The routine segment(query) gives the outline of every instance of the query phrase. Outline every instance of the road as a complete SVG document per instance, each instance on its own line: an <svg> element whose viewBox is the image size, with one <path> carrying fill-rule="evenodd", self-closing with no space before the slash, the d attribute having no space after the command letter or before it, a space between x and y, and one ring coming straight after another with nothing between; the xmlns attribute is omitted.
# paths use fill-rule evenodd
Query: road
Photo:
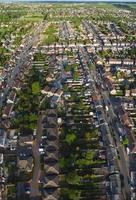
<svg viewBox="0 0 136 200"><path fill-rule="evenodd" d="M125 199L128 199L129 197L130 191L130 187L128 183L128 179L130 179L129 174L128 155L127 155L125 150L124 147L120 141L120 128L122 127L121 123L119 119L115 113L113 107L112 101L110 99L109 89L106 86L105 82L101 73L100 72L101 76L99 78L101 78L100 87L100 92L104 101L105 106L108 108L107 112L104 114L106 115L105 118L106 122L108 123L111 130L112 130L112 136L111 134L112 138L114 134L114 141L112 144L115 148L116 149L118 150L120 159L118 160L119 170L120 168L120 173L123 175L124 179L124 187L123 191ZM103 103L101 100L101 104L103 105ZM98 79L96 76L97 80L99 80ZM103 88L102 86L103 84Z"/></svg>
<svg viewBox="0 0 136 200"><path fill-rule="evenodd" d="M32 148L34 160L34 164L33 173L31 184L31 189L30 196L31 198L40 196L39 187L39 182L41 171L40 161L40 157L39 146L42 134L42 115L40 115L38 119L37 128L36 134L36 138L33 144Z"/></svg>
<svg viewBox="0 0 136 200"><path fill-rule="evenodd" d="M107 145L109 146L111 153L113 149L114 149L116 153L118 151L120 159L117 159L117 156L115 152L114 158L114 163L117 167L121 175L123 175L124 179L124 186L122 189L122 194L120 198L123 199L128 200L129 198L130 192L130 188L128 182L129 176L129 172L128 157L123 146L120 141L119 135L119 129L121 125L121 124L114 111L112 103L110 99L109 92L109 91L106 87L105 82L102 76L101 75L100 77L95 68L89 71L88 70L86 66L85 65L84 69L90 78L87 80L91 80L91 88L92 86L96 96L99 97L94 103L95 103L95 107L98 108L101 112L101 114L98 119L101 127L101 130L103 125L104 127L107 132L106 136L105 136L107 140ZM81 49L83 61L87 64L89 64L91 60L94 60L92 58L90 59L89 54L83 46ZM108 110L107 112L105 107L107 106ZM99 87L97 87L97 86L99 82ZM102 119L103 121L101 125L101 123Z"/></svg>
<svg viewBox="0 0 136 200"><path fill-rule="evenodd" d="M40 35L40 33L43 29L45 26L45 22L41 22L37 27L34 34L25 41L25 44L23 44L23 47L17 57L19 57L18 58L15 63L16 64L12 66L8 66L6 67L13 70L11 71L9 75L7 72L5 79L6 79L6 85L2 92L1 96L0 97L0 108L2 108L3 104L5 101L12 87L12 85L14 81L19 73L23 66L27 65L31 56L30 55L33 51L33 47L38 43Z"/></svg>

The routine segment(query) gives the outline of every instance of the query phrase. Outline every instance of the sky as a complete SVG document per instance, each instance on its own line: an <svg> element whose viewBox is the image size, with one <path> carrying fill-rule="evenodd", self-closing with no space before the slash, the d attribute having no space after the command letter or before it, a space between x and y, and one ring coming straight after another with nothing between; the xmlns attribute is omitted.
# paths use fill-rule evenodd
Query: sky
<svg viewBox="0 0 136 200"><path fill-rule="evenodd" d="M36 2L41 1L46 1L44 2L48 1L52 2L50 1L59 1L57 2L61 1L65 2L70 1L76 2L74 1L79 2L83 1L82 2L84 1L89 1L87 2L91 1L89 2L94 1L92 2L97 1L101 1L110 2L110 1L114 2L112 1L117 2L136 2L136 0L0 0L0 4L2 1L2 3L7 2L15 2L26 1L27 2L32 1Z"/></svg>

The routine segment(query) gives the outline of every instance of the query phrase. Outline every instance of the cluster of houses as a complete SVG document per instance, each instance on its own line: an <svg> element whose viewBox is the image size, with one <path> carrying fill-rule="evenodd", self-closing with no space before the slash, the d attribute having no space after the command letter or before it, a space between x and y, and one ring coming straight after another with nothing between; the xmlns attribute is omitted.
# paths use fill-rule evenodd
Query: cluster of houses
<svg viewBox="0 0 136 200"><path fill-rule="evenodd" d="M55 109L50 109L46 110L43 116L44 116L42 121L43 129L43 136L46 136L45 148L44 161L44 166L43 185L43 199L48 200L57 200L59 197L59 169L58 162L59 150L58 129L57 114Z"/></svg>
<svg viewBox="0 0 136 200"><path fill-rule="evenodd" d="M40 153L44 156L44 163L45 173L44 178L42 181L43 185L42 189L43 195L45 199L54 200L58 198L59 192L59 181L58 176L59 172L58 163L58 135L57 114L55 110L56 105L60 102L68 109L66 114L67 120L66 122L69 127L75 128L75 125L79 123L89 125L95 128L97 128L104 123L103 120L97 117L97 112L101 112L98 107L100 106L97 104L98 94L96 99L93 94L94 88L90 86L92 81L89 70L87 65L90 61L90 59L84 48L67 48L57 47L58 51L67 55L58 55L55 57L50 55L54 55L54 49L50 48L48 52L50 58L47 65L50 66L48 72L49 73L46 78L47 86L40 91L43 97L50 99L50 106L52 109L47 110L47 113L44 113L43 122L43 134L46 138L45 143L45 149L39 148ZM19 174L23 172L31 173L33 169L33 165L34 163L32 153L32 144L34 139L34 135L26 136L21 134L18 139L13 133L13 137L10 138L10 149L14 150L18 149L18 157L17 161L18 171ZM103 184L101 185L103 188L103 195L109 196L109 198L118 199L120 198L120 182L119 173L115 173L108 176L106 183L106 192ZM102 156L100 152L99 153L101 157L105 162L109 163L105 168L107 174L113 173L116 169L116 165L112 161L111 157L113 158L115 153L111 149L109 150L105 149L105 141L102 137L102 129L100 132L100 136L102 139L100 142L105 153ZM106 69L105 76L106 83L112 88L116 87L116 82L112 76L112 72L114 71L116 65L116 70L119 70L122 66L118 61L114 63L113 60L109 60L109 65ZM70 88L77 89L78 95L82 99L81 106L81 110L73 110L73 104L71 100L71 94L67 92L63 92L61 83ZM128 102L126 103L124 99L122 103L124 106L124 115L121 116L122 124L124 120L124 125L127 126L131 127L134 123L130 126L130 121L126 110L133 111L134 102ZM12 108L14 100L14 93L18 89L17 82L12 91L8 100L7 105L10 105L10 112L6 112L6 106L3 114L4 119L4 123L7 123L7 118L9 118L15 113L12 113ZM16 188L24 188L25 194L30 194L30 187L29 190L25 183L23 187L19 182ZM124 65L129 67L131 61L126 60ZM80 89L84 90L84 95L82 96ZM20 84L20 78L16 80ZM94 111L96 106L98 111L94 112ZM20 146L16 147L17 140L19 145ZM76 117L73 119L73 112ZM62 96L64 97L65 101L62 100ZM3 155L1 155L1 160L3 159ZM134 67L130 68L134 71ZM110 155L106 154L110 151ZM114 186L115 190L111 190ZM42 50L44 53L44 46ZM1 136L4 138L4 135ZM68 51L72 53L68 53Z"/></svg>
<svg viewBox="0 0 136 200"><path fill-rule="evenodd" d="M96 99L93 88L94 87L90 87L91 85L91 81L88 67L86 67L86 63L87 59L84 51L81 47L81 49L78 53L78 58L80 62L77 61L77 66L76 70L78 73L78 79L74 80L72 72L70 70L71 63L69 58L65 58L64 71L64 87L69 88L73 88L74 91L75 89L75 95L77 95L77 98L82 98L82 102L77 109L76 105L74 108L75 101L74 103L73 98L74 92L72 91L73 92L64 91L63 98L64 96L64 103L66 110L66 122L65 122L67 126L74 130L79 124L82 125L90 126L96 128L101 127L103 123L102 119L98 118L97 113L101 113L99 102L97 105L98 94ZM120 200L121 190L121 182L119 173L117 170L116 164L114 161L115 153L114 149L110 148L107 147L107 142L109 145L109 140L105 137L107 130L103 128L100 128L99 134L100 140L100 146L99 154L102 159L106 161L108 165L102 166L105 170L104 174L101 174L102 170L97 169L98 172L99 170L99 175L108 177L106 181L104 186L101 182L101 188L103 188L101 192L101 198L116 199ZM65 72L65 68L68 64L70 69Z"/></svg>
<svg viewBox="0 0 136 200"><path fill-rule="evenodd" d="M98 129L99 143L99 148L95 150L97 156L103 163L94 169L96 176L101 177L99 185L100 191L96 194L91 194L98 198L105 199L117 200L121 199L121 184L120 175L114 158L118 155L116 151L110 144L110 140L108 137L108 131L106 127L106 123L103 118L103 110L101 102L102 96L94 85L94 77L92 76L88 67L92 64L91 55L93 50L97 50L96 46L102 50L105 48L112 48L116 50L123 49L130 47L130 42L125 41L125 35L117 24L109 22L104 22L109 34L105 34L100 31L100 26L94 22L96 20L84 19L76 26L74 22L69 20L60 21L55 28L58 27L61 44L54 45L50 46L40 47L41 53L49 55L49 60L35 63L41 71L45 65L48 67L46 80L45 78L46 86L40 91L42 97L41 104L50 103L46 106L46 111L41 111L42 119L42 134L40 139L38 139L39 130L26 134L28 130L17 134L15 129L10 130L10 120L16 115L13 110L16 100L16 96L22 85L22 81L29 70L31 57L33 55L28 51L32 44L28 45L28 40L32 41L35 37L28 37L18 52L15 52L11 65L7 65L0 72L0 86L2 103L4 102L2 110L2 120L0 130L0 200L3 200L7 175L4 169L4 156L5 150L12 155L11 167L15 169L13 173L16 177L20 177L24 180L16 183L16 195L17 199L23 198L34 199L37 189L34 191L38 184L38 190L37 194L45 200L58 200L60 195L59 175L60 171L59 166L59 123L62 123L62 119L58 117L56 108L60 106L65 112L65 118L64 122L70 130L75 130L79 125L92 127L94 129ZM133 60L129 59L109 59L105 64L103 76L111 95L120 99L120 110L118 114L120 121L125 128L124 135L120 135L125 137L125 134L130 136L130 144L125 144L127 156L129 154L130 170L130 183L132 195L132 200L136 198L135 194L136 184L136 171L135 167L136 163L136 139L135 135L136 131L136 121L135 117L136 111L136 89L135 85L136 67ZM85 17L91 14L96 15L101 13L95 8L82 8L78 9L70 7L66 9L58 8L55 10L51 7L49 11L50 18L54 18L58 15L62 17L76 16L80 15ZM11 49L12 45L15 40L14 34L11 34L11 38L7 38L2 41L4 48ZM126 14L129 19L130 12L119 11L119 15L114 9L111 14L117 16ZM98 60L97 64L101 69L104 61ZM108 13L105 9L101 9L102 16ZM25 30L31 28L31 23L25 25ZM81 39L79 43L85 43L76 45L77 36ZM83 48L88 41L90 47ZM43 164L43 168L42 173L40 170L41 164ZM17 33L21 32L21 28L17 28ZM43 158L43 163L39 163L41 158ZM2 23L0 28L5 28ZM79 104L77 109L76 101ZM41 26L37 26L39 31ZM82 150L86 152L86 147ZM37 161L39 168L37 171ZM75 44L68 44L71 42Z"/></svg>
<svg viewBox="0 0 136 200"><path fill-rule="evenodd" d="M65 41L70 40L74 40L75 39L73 27L72 29L70 22L66 21L65 21L61 23L60 26L59 34L61 39Z"/></svg>
<svg viewBox="0 0 136 200"><path fill-rule="evenodd" d="M122 104L124 111L124 118L121 119L125 122L125 118L127 122L128 121L130 122L125 124L129 127L133 127L131 128L135 129L135 118L133 118L133 115L135 111L135 98L136 94L135 79L136 67L133 63L133 60L128 59L124 59L123 63L120 59L111 59L108 64L105 68L105 74L104 74L107 85L110 86L110 91L111 95L117 96L121 98L119 99L122 99ZM126 117L129 116L129 118Z"/></svg>
<svg viewBox="0 0 136 200"><path fill-rule="evenodd" d="M123 61L120 59L110 59L108 63L106 64L104 69L105 69L104 75L105 81L107 85L110 90L111 95L117 99L118 99L118 108L117 113L119 117L120 121L123 125L125 130L121 131L121 138L124 137L128 137L129 134L129 142L126 146L126 151L129 156L130 166L130 175L131 183L132 199L135 199L135 192L134 192L136 187L134 183L135 177L135 171L134 163L136 162L136 158L135 156L136 152L136 148L135 146L136 142L136 138L135 134L136 130L136 123L135 119L136 107L136 100L135 102L136 92L135 81L136 67L133 60L129 59L124 59Z"/></svg>

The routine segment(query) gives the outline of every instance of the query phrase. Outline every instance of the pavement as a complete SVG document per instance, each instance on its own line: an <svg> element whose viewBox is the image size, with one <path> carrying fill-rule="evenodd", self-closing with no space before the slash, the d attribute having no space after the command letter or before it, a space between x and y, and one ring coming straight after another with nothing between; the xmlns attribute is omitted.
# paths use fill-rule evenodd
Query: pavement
<svg viewBox="0 0 136 200"><path fill-rule="evenodd" d="M130 187L128 183L129 178L130 180L129 173L129 160L128 155L127 155L125 150L124 147L120 141L120 127L122 127L121 123L118 117L115 113L113 108L112 101L110 99L109 92L106 88L105 81L104 82L102 75L101 77L102 83L105 89L101 88L102 99L103 97L104 102L108 109L108 110L106 114L107 115L108 113L108 117L106 115L105 119L108 123L109 124L111 129L113 133L111 134L112 138L114 133L115 141L117 141L112 143L113 147L118 150L120 159L118 159L118 164L120 172L123 175L124 179L124 186L123 191L124 199L128 200L130 192Z"/></svg>
<svg viewBox="0 0 136 200"><path fill-rule="evenodd" d="M122 194L120 197L120 199L127 200L129 200L130 190L130 189L128 182L129 178L130 180L129 173L129 169L128 160L129 160L125 150L121 142L120 141L119 135L120 135L119 131L120 125L121 124L114 111L112 103L110 99L109 92L105 85L105 83L102 76L98 77L98 74L96 73L96 69L92 69L89 73L90 80L92 80L91 84L93 84L91 86L95 92L95 93L98 97L98 93L100 97L101 98L97 98L97 101L94 102L96 105L101 111L101 117L98 118L100 123L100 118L102 118L104 122L101 126L104 126L107 133L106 136L107 140L107 144L111 151L114 149L116 153L118 149L119 156L118 160L116 154L115 155L114 159L114 163L117 167L121 175L123 175L124 181L124 186L122 189ZM84 47L81 48L83 60L87 63L86 64L90 62L89 54L87 52L84 48ZM96 85L96 82L99 82L99 90L98 87ZM106 108L107 106L107 110L106 112Z"/></svg>
<svg viewBox="0 0 136 200"><path fill-rule="evenodd" d="M31 185L30 183L31 187L30 196L31 198L40 196L41 195L39 189L39 182L41 171L40 161L40 157L39 146L42 134L42 117L40 114L37 125L36 138L33 144L32 148L34 160L34 165L32 178Z"/></svg>
<svg viewBox="0 0 136 200"><path fill-rule="evenodd" d="M15 66L12 66L13 68L9 76L7 73L6 87L3 90L3 96L0 96L0 107L2 107L4 102L9 94L10 91L12 87L12 85L16 78L22 68L22 67L27 65L30 58L30 54L33 50L33 47L38 43L40 35L40 33L43 29L45 26L45 22L43 22L38 25L38 26L35 30L35 31L34 35L33 35L26 40L23 48L19 50L21 51L18 55L18 60L16 60L16 62Z"/></svg>

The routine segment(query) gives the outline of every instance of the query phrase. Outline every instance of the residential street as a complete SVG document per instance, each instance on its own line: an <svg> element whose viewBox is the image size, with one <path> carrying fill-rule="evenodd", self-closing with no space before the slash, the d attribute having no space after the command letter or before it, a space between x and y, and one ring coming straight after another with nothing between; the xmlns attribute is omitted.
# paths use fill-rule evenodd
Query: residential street
<svg viewBox="0 0 136 200"><path fill-rule="evenodd" d="M0 200L136 200L136 11L136 5L132 2L71 2L31 2L7 2L3 1L0 5Z"/></svg>

